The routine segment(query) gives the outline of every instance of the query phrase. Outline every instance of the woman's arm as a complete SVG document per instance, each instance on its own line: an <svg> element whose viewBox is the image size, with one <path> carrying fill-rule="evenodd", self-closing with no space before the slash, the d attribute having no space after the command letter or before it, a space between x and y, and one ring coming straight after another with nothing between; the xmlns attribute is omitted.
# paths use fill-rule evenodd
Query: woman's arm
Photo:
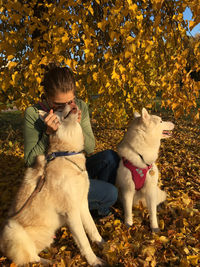
<svg viewBox="0 0 200 267"><path fill-rule="evenodd" d="M48 146L48 139L49 141L48 135L44 132L46 131L46 127L43 122L39 117L38 111L36 107L28 107L25 112L24 119L24 156L25 162L27 166L31 166L34 162L37 155L45 154L46 151Z"/></svg>
<svg viewBox="0 0 200 267"><path fill-rule="evenodd" d="M81 110L81 120L80 125L81 125L84 137L84 149L87 154L94 152L95 146L95 139L91 125L90 120L88 108L86 103L80 100L79 99L77 104Z"/></svg>

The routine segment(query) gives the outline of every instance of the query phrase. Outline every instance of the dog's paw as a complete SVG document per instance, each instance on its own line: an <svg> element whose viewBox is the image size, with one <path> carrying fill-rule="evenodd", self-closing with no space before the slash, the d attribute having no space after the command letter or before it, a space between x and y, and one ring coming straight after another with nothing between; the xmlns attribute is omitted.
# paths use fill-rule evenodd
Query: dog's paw
<svg viewBox="0 0 200 267"><path fill-rule="evenodd" d="M125 220L124 222L126 227L129 228L133 225L133 223L132 219L130 220Z"/></svg>
<svg viewBox="0 0 200 267"><path fill-rule="evenodd" d="M126 228L129 229L132 225L133 224L125 223Z"/></svg>
<svg viewBox="0 0 200 267"><path fill-rule="evenodd" d="M152 228L152 232L156 233L160 232L160 228Z"/></svg>
<svg viewBox="0 0 200 267"><path fill-rule="evenodd" d="M42 265L46 267L51 266L52 266L52 262L51 261L40 257L40 261L39 261Z"/></svg>
<svg viewBox="0 0 200 267"><path fill-rule="evenodd" d="M103 246L106 242L102 237L101 241L95 241L95 242L99 247L103 247Z"/></svg>
<svg viewBox="0 0 200 267"><path fill-rule="evenodd" d="M102 259L98 257L96 257L96 259L94 263L92 264L90 265L94 267L108 266L105 260Z"/></svg>

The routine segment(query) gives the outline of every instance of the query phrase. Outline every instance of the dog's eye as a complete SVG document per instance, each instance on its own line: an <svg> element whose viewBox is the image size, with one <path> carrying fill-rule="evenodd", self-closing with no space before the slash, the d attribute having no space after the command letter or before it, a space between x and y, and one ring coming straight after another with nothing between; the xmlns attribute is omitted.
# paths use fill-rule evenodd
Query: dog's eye
<svg viewBox="0 0 200 267"><path fill-rule="evenodd" d="M161 119L160 123L164 122L162 121Z"/></svg>

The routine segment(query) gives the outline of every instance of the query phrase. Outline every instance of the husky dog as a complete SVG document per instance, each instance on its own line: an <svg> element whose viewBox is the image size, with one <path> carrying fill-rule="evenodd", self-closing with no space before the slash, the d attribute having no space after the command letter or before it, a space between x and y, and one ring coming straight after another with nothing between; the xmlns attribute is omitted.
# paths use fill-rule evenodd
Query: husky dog
<svg viewBox="0 0 200 267"><path fill-rule="evenodd" d="M131 123L121 142L118 146L118 154L120 155L121 159L117 173L116 184L119 190L124 210L125 222L126 226L131 226L133 224L132 215L132 208L133 204L137 204L140 200L146 205L150 214L150 223L152 231L159 232L159 228L157 218L157 205L166 199L166 193L158 188L158 169L155 163L157 159L160 145L160 141L162 138L166 138L170 136L175 124L171 122L165 122L159 117L154 115L150 115L144 107L141 116L137 113L134 114L134 119Z"/></svg>
<svg viewBox="0 0 200 267"><path fill-rule="evenodd" d="M78 115L78 108L71 109L67 104L65 108L62 112L56 112L60 124L56 133L50 136L50 144L48 152L50 159L55 158L47 163L45 157L42 155L37 158L38 163L36 167L27 169L25 176L11 211L14 216L9 218L2 232L0 241L1 245L0 247L3 253L18 265L23 265L32 262L44 262L38 255L38 253L53 242L53 238L56 230L64 224L67 223L74 239L82 254L91 266L102 266L106 263L96 256L92 250L86 234L87 233L92 241L100 245L104 242L98 231L88 209L88 201L87 197L89 188L89 181L87 172L85 166L85 157L82 151L84 147L84 142L82 130L80 125L77 121ZM30 203L20 212L15 214L23 205L34 190L38 181L39 176L44 175L45 179L44 184L40 192L35 195ZM62 155L54 158L54 156L64 151L68 151L66 156Z"/></svg>

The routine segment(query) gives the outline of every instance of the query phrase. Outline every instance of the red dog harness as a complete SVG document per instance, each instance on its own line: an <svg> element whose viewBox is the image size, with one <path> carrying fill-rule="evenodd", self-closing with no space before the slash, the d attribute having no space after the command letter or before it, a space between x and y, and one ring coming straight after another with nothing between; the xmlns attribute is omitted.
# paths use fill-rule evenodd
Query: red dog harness
<svg viewBox="0 0 200 267"><path fill-rule="evenodd" d="M136 191L137 190L140 190L144 185L146 179L146 175L149 170L150 168L151 170L152 165L150 165L145 168L144 169L133 166L131 162L124 158L122 158L124 166L128 168L131 172L132 174L132 178L134 182L135 186Z"/></svg>

